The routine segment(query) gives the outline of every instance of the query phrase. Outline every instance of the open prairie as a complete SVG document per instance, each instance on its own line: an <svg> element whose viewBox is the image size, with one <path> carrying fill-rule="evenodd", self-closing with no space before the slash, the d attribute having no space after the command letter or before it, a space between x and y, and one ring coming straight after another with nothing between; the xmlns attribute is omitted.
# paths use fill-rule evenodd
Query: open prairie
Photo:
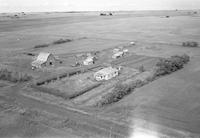
<svg viewBox="0 0 200 138"><path fill-rule="evenodd" d="M32 76L33 80L26 83L13 83L1 80L0 85L0 102L12 105L20 105L20 108L27 109L22 114L20 110L14 110L9 112L2 110L0 114L4 119L0 119L1 132L0 136L5 137L46 137L50 136L61 137L130 137L139 131L156 137L200 137L200 122L199 118L200 108L200 89L199 85L200 81L200 47L183 47L182 43L188 41L194 41L200 44L200 11L194 14L194 11L172 11L145 11L113 12L113 16L99 16L99 12L79 12L71 13L67 12L43 13L27 13L24 15L19 14L17 19L14 14L8 13L0 14L0 66L8 69L25 73ZM112 90L118 81L123 81L131 78L135 76L134 69L144 66L145 70L150 70L155 65L159 58L167 58L171 56L181 54L188 54L190 57L190 62L181 70L158 79L134 91L119 101L101 108L90 106ZM43 70L31 70L31 63L36 55L41 52L48 52L54 54L62 60L62 64L54 67L47 68ZM107 65L109 63L118 66L124 67L119 76L106 82L101 82L96 86L97 82L93 78L93 73ZM99 60L92 67L71 67L78 60L83 60L87 52L95 52ZM120 59L114 61L111 57L112 51L115 47L124 47L129 50L127 55ZM26 111L33 110L45 111L45 113L37 113L36 117L26 115ZM42 83L38 89L29 86L39 79ZM77 94L73 98L69 99L62 98L63 91L68 95ZM47 93L51 89L59 90L61 93L57 98L55 92ZM27 128L23 130L19 129L15 131L17 123ZM47 78L52 78L46 82L42 82ZM130 42L135 42L135 45L130 45ZM5 107L0 104L0 109ZM34 128L36 127L42 128L40 130ZM44 119L44 116L51 119ZM72 78L67 78L72 74ZM60 39L64 42L59 43ZM41 92L45 89L45 93ZM69 132L66 136L66 131ZM24 117L26 121L23 122Z"/></svg>

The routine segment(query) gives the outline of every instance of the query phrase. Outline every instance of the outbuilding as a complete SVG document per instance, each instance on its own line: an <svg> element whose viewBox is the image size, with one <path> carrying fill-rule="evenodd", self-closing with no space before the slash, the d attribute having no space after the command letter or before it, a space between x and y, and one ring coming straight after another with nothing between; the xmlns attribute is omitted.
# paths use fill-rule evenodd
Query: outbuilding
<svg viewBox="0 0 200 138"><path fill-rule="evenodd" d="M114 53L112 57L112 58L116 59L121 57L125 54L124 53L123 51L119 51L119 52Z"/></svg>
<svg viewBox="0 0 200 138"><path fill-rule="evenodd" d="M94 60L95 58L91 56L87 57L83 62L84 65L90 65L94 64Z"/></svg>
<svg viewBox="0 0 200 138"><path fill-rule="evenodd" d="M107 68L102 69L97 72L94 74L94 78L98 81L104 80L108 80L119 75L119 70L116 68L111 67L107 67Z"/></svg>
<svg viewBox="0 0 200 138"><path fill-rule="evenodd" d="M37 60L35 60L31 63L32 67L32 69L39 68L41 68L45 66L51 66L55 65L56 61L56 58L52 55L54 54L42 52L40 53L39 54L36 59Z"/></svg>

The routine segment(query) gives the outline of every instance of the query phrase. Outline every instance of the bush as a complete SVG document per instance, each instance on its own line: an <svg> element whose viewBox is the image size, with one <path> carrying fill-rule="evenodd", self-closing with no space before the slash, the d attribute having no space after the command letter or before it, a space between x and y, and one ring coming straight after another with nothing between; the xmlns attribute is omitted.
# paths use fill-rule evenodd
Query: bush
<svg viewBox="0 0 200 138"><path fill-rule="evenodd" d="M182 46L187 47L198 47L198 42L190 41L186 41L188 42L184 42L183 41Z"/></svg>
<svg viewBox="0 0 200 138"><path fill-rule="evenodd" d="M138 72L145 72L145 69L143 65L141 65L138 70L140 71Z"/></svg>
<svg viewBox="0 0 200 138"><path fill-rule="evenodd" d="M41 48L48 47L50 45L48 44L41 44L39 45L35 45L34 48Z"/></svg>
<svg viewBox="0 0 200 138"><path fill-rule="evenodd" d="M28 74L25 74L17 72L13 72L6 69L1 69L0 72L0 80L4 80L12 82L25 82L31 80L32 77L27 75Z"/></svg>
<svg viewBox="0 0 200 138"><path fill-rule="evenodd" d="M156 67L156 76L160 76L164 75L169 74L178 70L184 67L182 66L187 63L188 61L189 63L190 57L187 55L185 54L181 56L172 56L171 58L165 59L160 59L158 63L156 65L157 69Z"/></svg>
<svg viewBox="0 0 200 138"><path fill-rule="evenodd" d="M138 88L144 85L145 83L139 80L137 80L133 82L128 84L123 84L120 82L117 84L116 85L112 91L112 92L107 94L103 97L102 98L97 104L97 106L101 106L100 107L104 105L110 104L116 102L117 102L123 98L125 96L129 94L136 88Z"/></svg>
<svg viewBox="0 0 200 138"><path fill-rule="evenodd" d="M106 16L106 14L104 13L100 13L100 16Z"/></svg>
<svg viewBox="0 0 200 138"><path fill-rule="evenodd" d="M123 97L131 92L131 87L130 87L127 85L125 85L120 83L118 84L117 84L111 93L109 93L102 98L102 102L101 100L98 104L98 106L101 106L107 104L113 103L118 101L123 98Z"/></svg>
<svg viewBox="0 0 200 138"><path fill-rule="evenodd" d="M73 40L69 39L61 39L54 41L53 44L62 44L67 42L71 42Z"/></svg>

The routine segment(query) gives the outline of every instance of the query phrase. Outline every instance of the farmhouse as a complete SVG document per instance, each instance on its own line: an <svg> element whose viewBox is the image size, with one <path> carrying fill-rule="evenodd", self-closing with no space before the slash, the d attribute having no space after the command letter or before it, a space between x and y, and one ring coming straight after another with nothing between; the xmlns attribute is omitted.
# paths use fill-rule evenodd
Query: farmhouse
<svg viewBox="0 0 200 138"><path fill-rule="evenodd" d="M39 68L41 68L45 66L51 66L55 65L56 61L56 58L50 53L46 53L43 52L39 53L39 54L36 59L36 60L31 63L32 67L32 69Z"/></svg>
<svg viewBox="0 0 200 138"><path fill-rule="evenodd" d="M105 68L101 70L100 70L94 74L94 78L98 81L104 80L108 80L112 78L117 76L118 74L119 76L119 70L115 68L110 67L106 67L108 68Z"/></svg>

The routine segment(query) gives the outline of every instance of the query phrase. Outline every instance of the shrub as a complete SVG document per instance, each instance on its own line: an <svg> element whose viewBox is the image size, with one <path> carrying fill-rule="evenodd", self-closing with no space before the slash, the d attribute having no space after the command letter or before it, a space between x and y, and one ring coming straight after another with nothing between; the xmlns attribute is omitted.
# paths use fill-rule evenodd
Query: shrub
<svg viewBox="0 0 200 138"><path fill-rule="evenodd" d="M71 42L73 40L69 39L61 39L54 41L53 44L60 44L68 42Z"/></svg>
<svg viewBox="0 0 200 138"><path fill-rule="evenodd" d="M41 48L48 47L50 45L48 44L38 44L40 45L35 45L34 48Z"/></svg>
<svg viewBox="0 0 200 138"><path fill-rule="evenodd" d="M35 54L34 53L24 52L23 54L30 56L35 56Z"/></svg>
<svg viewBox="0 0 200 138"><path fill-rule="evenodd" d="M104 13L100 13L100 16L106 16L106 14Z"/></svg>
<svg viewBox="0 0 200 138"><path fill-rule="evenodd" d="M145 69L143 65L141 65L138 70L140 71L138 72L145 72Z"/></svg>
<svg viewBox="0 0 200 138"><path fill-rule="evenodd" d="M4 80L12 82L25 82L31 80L32 77L27 75L27 74L17 72L13 72L6 69L0 69L0 80Z"/></svg>
<svg viewBox="0 0 200 138"><path fill-rule="evenodd" d="M100 106L105 105L105 104L109 104L115 102L116 102L123 98L123 97L131 92L131 87L130 87L127 85L125 85L120 83L118 84L117 84L111 93L109 93L103 97L102 101L99 101L101 102L97 104Z"/></svg>
<svg viewBox="0 0 200 138"><path fill-rule="evenodd" d="M198 47L198 42L190 41L186 41L188 42L184 42L183 41L182 46L187 47Z"/></svg>
<svg viewBox="0 0 200 138"><path fill-rule="evenodd" d="M184 67L182 66L187 63L187 61L188 63L190 59L188 55L185 54L181 56L175 55L177 56L172 56L171 58L165 59L160 59L158 63L156 65L157 69L156 67L156 76L160 76L164 75L169 74L178 70Z"/></svg>

